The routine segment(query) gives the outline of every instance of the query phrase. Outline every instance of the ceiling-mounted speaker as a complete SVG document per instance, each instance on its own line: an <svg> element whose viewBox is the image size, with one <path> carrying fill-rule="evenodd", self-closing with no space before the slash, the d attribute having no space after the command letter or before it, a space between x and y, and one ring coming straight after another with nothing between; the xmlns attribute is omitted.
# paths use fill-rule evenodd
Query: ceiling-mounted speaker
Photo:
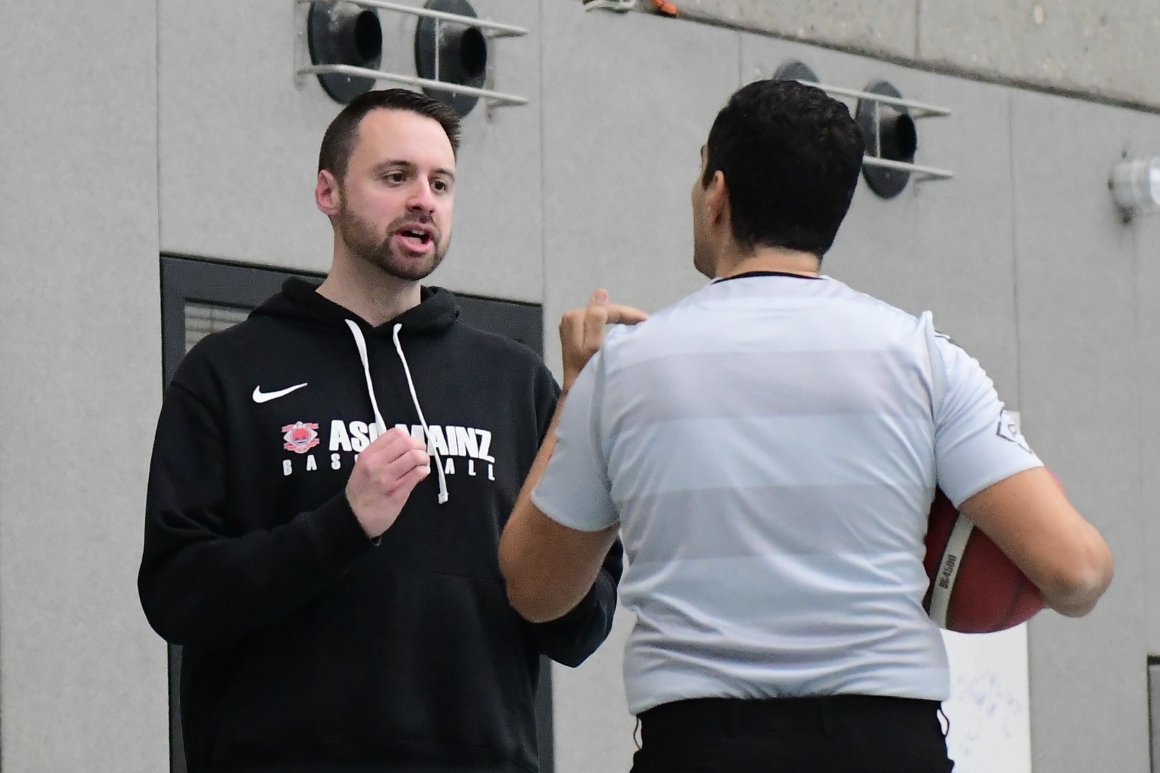
<svg viewBox="0 0 1160 773"><path fill-rule="evenodd" d="M887 160L912 164L917 148L917 131L915 123L906 106L891 104L869 99L860 99L857 105L855 117L863 136L867 155ZM863 174L870 188L879 196L887 199L895 197L905 188L910 176L909 170L863 165ZM887 81L878 81L867 87L864 92L902 100L902 94Z"/></svg>
<svg viewBox="0 0 1160 773"><path fill-rule="evenodd" d="M773 80L788 80L805 81L813 83L818 82L818 77L812 69L800 61L793 60L782 63L773 74Z"/></svg>
<svg viewBox="0 0 1160 773"><path fill-rule="evenodd" d="M374 11L349 2L313 2L310 7L307 24L307 35L312 63L317 65L338 64L377 70L381 63L383 39L382 30L378 15ZM375 79L330 73L317 75L324 90L336 101L345 104L374 87Z"/></svg>
<svg viewBox="0 0 1160 773"><path fill-rule="evenodd" d="M418 22L415 39L416 73L422 78L478 88L484 84L486 78L489 52L488 40L479 28L462 23L423 16ZM478 97L424 88L426 94L450 106L462 116L470 112L478 101ZM474 10L467 0L428 0L424 7L429 10L477 19Z"/></svg>

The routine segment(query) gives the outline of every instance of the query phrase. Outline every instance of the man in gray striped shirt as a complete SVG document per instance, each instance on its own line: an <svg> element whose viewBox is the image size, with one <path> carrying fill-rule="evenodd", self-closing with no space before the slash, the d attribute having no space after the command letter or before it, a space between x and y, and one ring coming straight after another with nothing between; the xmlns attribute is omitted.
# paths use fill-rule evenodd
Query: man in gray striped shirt
<svg viewBox="0 0 1160 773"><path fill-rule="evenodd" d="M624 669L629 708L642 719L643 746L634 759L633 771L766 771L930 773L952 769L936 711L949 692L947 659L938 628L925 612L924 534L936 481L956 506L1015 560L1055 610L1074 617L1088 612L1111 580L1111 554L1099 533L1075 511L1021 435L1010 430L992 382L974 359L934 329L930 313L914 317L818 272L851 202L864 151L860 132L845 107L816 89L793 82L758 81L735 93L712 126L692 193L695 266L713 282L637 326L615 328L604 337L604 322L631 318L599 291L584 312L570 313L561 324L567 397L501 540L501 562L513 606L532 622L566 614L590 586L606 550L620 530L630 565L621 586L624 603L638 618L627 645Z"/></svg>

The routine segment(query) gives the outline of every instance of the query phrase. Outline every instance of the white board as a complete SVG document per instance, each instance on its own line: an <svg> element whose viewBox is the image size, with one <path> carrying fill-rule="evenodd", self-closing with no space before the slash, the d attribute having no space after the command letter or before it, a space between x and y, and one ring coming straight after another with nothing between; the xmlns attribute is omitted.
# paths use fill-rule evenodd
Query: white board
<svg viewBox="0 0 1160 773"><path fill-rule="evenodd" d="M1031 773L1030 712L1027 624L1004 631L988 634L962 634L942 631L950 663L951 697L942 706L950 727L947 737L949 755L955 762L954 773ZM1007 411L1017 431L1021 420L1017 411Z"/></svg>
<svg viewBox="0 0 1160 773"><path fill-rule="evenodd" d="M1026 624L1001 632L989 634L961 634L943 631L950 663L951 697L942 707L950 726L947 738L949 755L955 762L954 773L1032 773L1031 759L1027 629Z"/></svg>

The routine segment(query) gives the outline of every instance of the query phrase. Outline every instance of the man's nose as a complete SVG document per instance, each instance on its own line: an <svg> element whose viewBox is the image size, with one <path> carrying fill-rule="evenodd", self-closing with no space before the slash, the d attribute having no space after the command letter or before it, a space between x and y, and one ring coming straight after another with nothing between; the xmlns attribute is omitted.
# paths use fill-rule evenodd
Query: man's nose
<svg viewBox="0 0 1160 773"><path fill-rule="evenodd" d="M429 213L433 212L435 204L435 195L427 181L417 182L412 189L409 197L407 203L409 209Z"/></svg>

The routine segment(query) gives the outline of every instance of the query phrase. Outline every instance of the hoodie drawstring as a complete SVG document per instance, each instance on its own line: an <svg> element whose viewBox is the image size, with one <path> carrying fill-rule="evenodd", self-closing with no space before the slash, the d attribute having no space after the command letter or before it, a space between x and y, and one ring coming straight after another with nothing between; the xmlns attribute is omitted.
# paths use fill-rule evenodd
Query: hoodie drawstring
<svg viewBox="0 0 1160 773"><path fill-rule="evenodd" d="M370 372L369 361L365 339L357 323L349 319L345 321L352 333L362 362L368 392L374 413L376 425L380 436L385 433L387 429L379 408ZM392 338L402 363L412 401L424 431L424 438L429 440L430 434L427 423L420 406L407 361L403 352L399 338L399 333L402 327L401 323L396 323L393 328ZM442 461L437 449L432 449L435 459L439 483L438 503L442 504L448 501L449 497Z"/></svg>
<svg viewBox="0 0 1160 773"><path fill-rule="evenodd" d="M413 403L424 431L424 437L430 439L430 434L427 423L420 406L407 361L400 343L399 334L402 327L402 323L396 323L393 327L392 336L396 350L402 363ZM442 504L448 501L449 497L442 461L437 449L431 448L435 458L439 482L438 502Z"/></svg>
<svg viewBox="0 0 1160 773"><path fill-rule="evenodd" d="M379 435L385 434L387 429L378 405L370 373L368 355L364 336L356 323L349 319L345 321L352 333L363 365L367 388L374 414L377 429Z"/></svg>

